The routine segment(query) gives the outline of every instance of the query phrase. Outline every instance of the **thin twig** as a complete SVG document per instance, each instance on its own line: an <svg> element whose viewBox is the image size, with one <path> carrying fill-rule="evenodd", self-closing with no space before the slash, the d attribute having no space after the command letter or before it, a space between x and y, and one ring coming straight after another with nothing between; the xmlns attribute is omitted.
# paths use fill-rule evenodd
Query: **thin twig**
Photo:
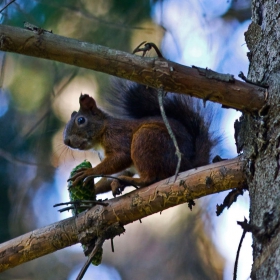
<svg viewBox="0 0 280 280"><path fill-rule="evenodd" d="M267 83L263 82L265 83L261 82L252 82L251 80L247 79L243 72L241 70L239 74L238 73L238 77L239 77L244 81L247 83L255 85L260 87L267 88L269 87Z"/></svg>
<svg viewBox="0 0 280 280"><path fill-rule="evenodd" d="M113 238L111 238L111 249L113 253L114 251L114 245Z"/></svg>
<svg viewBox="0 0 280 280"><path fill-rule="evenodd" d="M97 252L102 246L105 240L104 238L100 237L99 237L96 242L94 248L90 254L86 262L80 272L76 279L77 280L81 280L86 272L94 257Z"/></svg>
<svg viewBox="0 0 280 280"><path fill-rule="evenodd" d="M143 52L142 56L144 57L147 51L149 51L153 48L157 54L157 55L159 58L163 58L163 56L160 51L158 47L153 43L152 42L146 43L146 41L143 42L134 49L132 53L135 54L137 52ZM143 48L139 48L144 44L145 44Z"/></svg>
<svg viewBox="0 0 280 280"><path fill-rule="evenodd" d="M11 4L17 0L11 0L10 2L3 7L0 11L0 13L1 13Z"/></svg>
<svg viewBox="0 0 280 280"><path fill-rule="evenodd" d="M61 203L59 203L52 206L54 207L66 205L73 204L71 205L75 204L79 204L78 205L82 203L86 203L90 204L90 203L104 206L108 206L109 204L110 203L106 203L102 201L92 200L74 200L76 201L72 201Z"/></svg>
<svg viewBox="0 0 280 280"><path fill-rule="evenodd" d="M72 204L72 206L69 206L58 210L60 213L71 210L75 210L76 213L78 208L79 210L84 209L89 209L96 205L108 206L110 204L105 202L93 200L74 200L76 201L72 201L61 203L59 203L52 206L55 207Z"/></svg>
<svg viewBox="0 0 280 280"><path fill-rule="evenodd" d="M233 280L236 280L237 279L237 275L238 261L241 248L242 244L242 243L247 232L247 229L244 229L240 240L236 256L234 267ZM245 218L244 218L244 223L248 224L247 223L247 219Z"/></svg>
<svg viewBox="0 0 280 280"><path fill-rule="evenodd" d="M175 177L174 182L176 181L179 171L181 163L181 161L182 153L181 153L175 136L170 125L164 110L163 101L164 91L162 88L158 90L158 97L160 109L162 117L167 129L170 136L174 144L176 150L175 153L177 155L178 159L178 161L175 173Z"/></svg>

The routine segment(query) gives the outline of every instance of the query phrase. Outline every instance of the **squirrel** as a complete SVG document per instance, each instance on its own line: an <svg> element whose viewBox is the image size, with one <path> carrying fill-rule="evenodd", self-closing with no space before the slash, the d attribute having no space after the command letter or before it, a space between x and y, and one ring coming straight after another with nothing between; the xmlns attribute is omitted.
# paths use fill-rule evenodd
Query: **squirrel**
<svg viewBox="0 0 280 280"><path fill-rule="evenodd" d="M85 150L93 149L104 154L104 158L97 166L87 169L81 169L68 180L73 180L74 187L81 180L86 184L95 177L106 175L118 174L118 179L102 178L95 186L96 194L112 191L114 196L121 193L126 186L135 186L144 187L174 175L178 161L175 151L175 147L161 116L158 100L158 93L156 89L132 82L118 79L115 83L107 101L110 105L110 114L99 108L93 98L86 94L81 94L79 99L80 107L78 112L74 111L64 130L64 144L74 149ZM219 140L210 129L212 116L207 120L202 114L203 109L198 100L182 94L167 93L164 99L164 107L169 123L176 138L182 157L179 171L184 171L208 164L210 160L211 149L216 145ZM130 172L134 167L140 178L133 178L134 172Z"/></svg>

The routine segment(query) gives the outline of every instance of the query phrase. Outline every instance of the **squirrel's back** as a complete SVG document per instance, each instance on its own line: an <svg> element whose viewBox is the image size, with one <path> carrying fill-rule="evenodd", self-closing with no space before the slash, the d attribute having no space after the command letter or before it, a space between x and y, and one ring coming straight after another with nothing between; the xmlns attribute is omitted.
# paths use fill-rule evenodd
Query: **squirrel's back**
<svg viewBox="0 0 280 280"><path fill-rule="evenodd" d="M169 119L174 119L182 124L190 136L185 142L186 149L192 149L191 158L189 159L192 163L192 168L204 165L209 163L211 151L217 144L219 139L210 129L211 123L213 119L213 114L209 108L204 108L199 100L182 94L167 93L167 94L164 98L164 107L166 114ZM158 99L158 90L136 83L120 79L114 79L106 99L109 106L107 108L110 113L120 118L138 119L156 117L160 117L161 115Z"/></svg>

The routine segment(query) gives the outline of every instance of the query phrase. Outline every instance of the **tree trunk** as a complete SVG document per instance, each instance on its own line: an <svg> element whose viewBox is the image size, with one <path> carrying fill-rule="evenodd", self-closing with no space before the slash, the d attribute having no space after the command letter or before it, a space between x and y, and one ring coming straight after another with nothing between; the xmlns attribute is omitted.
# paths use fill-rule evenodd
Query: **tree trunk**
<svg viewBox="0 0 280 280"><path fill-rule="evenodd" d="M243 149L244 154L247 159L247 166L246 170L247 174L250 196L250 224L253 235L253 263L251 275L251 279L279 279L280 275L280 237L279 216L280 182L279 165L280 161L279 157L280 147L280 116L279 112L280 100L280 75L279 71L280 55L279 57L280 50L279 46L280 38L280 1L252 0L252 21L245 35L246 42L249 49L248 57L250 61L250 66L248 75L248 79L256 83L266 83L269 87L267 93L267 105L263 109L259 111L257 116L244 115L241 119L241 129L238 134L237 140L239 149Z"/></svg>

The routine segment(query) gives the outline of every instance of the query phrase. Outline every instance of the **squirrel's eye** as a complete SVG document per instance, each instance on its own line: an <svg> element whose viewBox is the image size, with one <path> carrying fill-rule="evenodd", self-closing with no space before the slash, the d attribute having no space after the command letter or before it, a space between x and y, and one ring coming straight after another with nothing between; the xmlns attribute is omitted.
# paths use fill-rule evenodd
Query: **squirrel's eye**
<svg viewBox="0 0 280 280"><path fill-rule="evenodd" d="M80 125L84 124L86 121L84 117L79 117L77 120L77 124Z"/></svg>

